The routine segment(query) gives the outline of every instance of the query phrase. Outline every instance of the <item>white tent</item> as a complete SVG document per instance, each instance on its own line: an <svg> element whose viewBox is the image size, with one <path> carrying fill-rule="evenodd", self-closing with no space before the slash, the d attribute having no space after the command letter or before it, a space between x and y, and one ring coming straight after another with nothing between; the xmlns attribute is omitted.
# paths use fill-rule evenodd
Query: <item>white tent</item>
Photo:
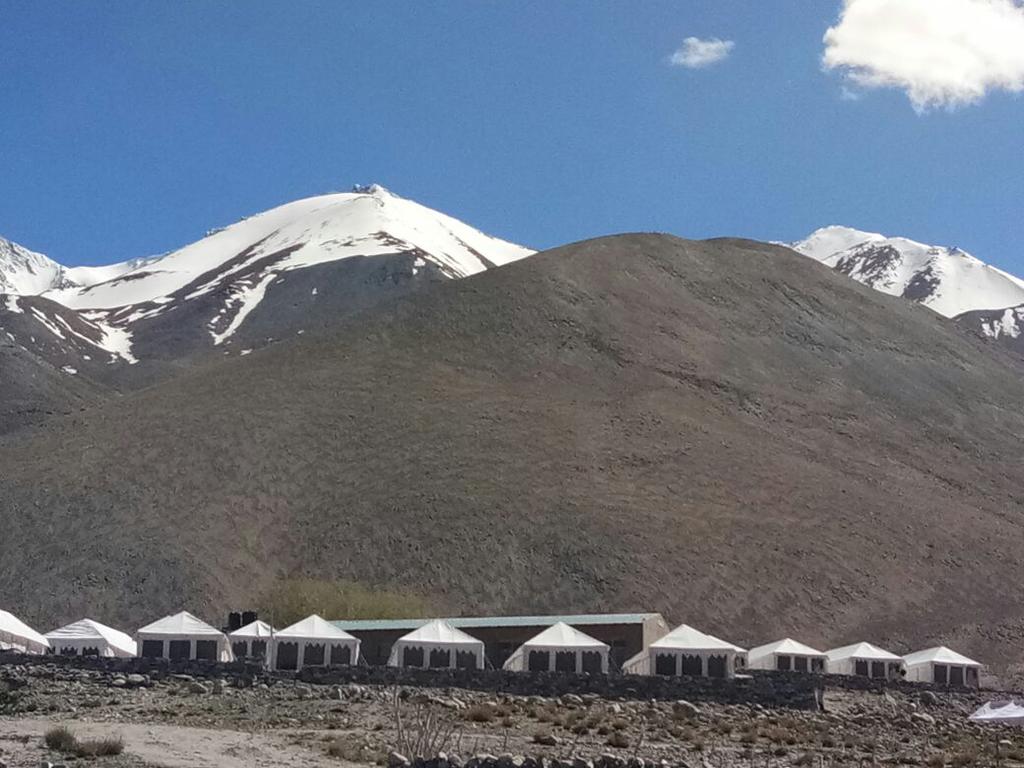
<svg viewBox="0 0 1024 768"><path fill-rule="evenodd" d="M995 702L988 702L969 716L969 720L976 722L982 722L1018 725L1024 724L1024 707L1013 701L999 701Z"/></svg>
<svg viewBox="0 0 1024 768"><path fill-rule="evenodd" d="M298 670L305 666L330 666L353 665L358 662L360 641L319 616L313 615L285 629L275 633L270 644L270 668L277 670Z"/></svg>
<svg viewBox="0 0 1024 768"><path fill-rule="evenodd" d="M891 679L899 678L903 663L902 658L866 642L862 642L826 651L827 660L826 669L829 674Z"/></svg>
<svg viewBox="0 0 1024 768"><path fill-rule="evenodd" d="M267 658L267 650L270 640L275 634L273 627L265 622L258 620L231 632L228 636L231 643L233 655L237 658L256 658L263 659Z"/></svg>
<svg viewBox="0 0 1024 768"><path fill-rule="evenodd" d="M607 673L609 646L563 622L558 622L521 645L505 663L502 669L517 671L543 671Z"/></svg>
<svg viewBox="0 0 1024 768"><path fill-rule="evenodd" d="M978 687L981 664L946 647L939 646L912 653L902 657L907 672L906 679L911 681L933 683L941 685Z"/></svg>
<svg viewBox="0 0 1024 768"><path fill-rule="evenodd" d="M402 637L394 643L387 666L400 667L429 668L472 668L483 669L485 665L484 643L456 628L446 621L439 619L432 621Z"/></svg>
<svg viewBox="0 0 1024 768"><path fill-rule="evenodd" d="M49 649L49 643L45 637L24 623L12 614L0 609L0 650L13 651L31 654L45 654Z"/></svg>
<svg viewBox="0 0 1024 768"><path fill-rule="evenodd" d="M622 669L627 674L732 678L746 663L746 651L738 646L702 632L685 624L680 626L625 662Z"/></svg>
<svg viewBox="0 0 1024 768"><path fill-rule="evenodd" d="M233 661L234 659L227 637L220 631L187 612L182 612L159 620L138 630L135 637L138 645L138 655L148 658L165 658L173 660L181 659L215 661Z"/></svg>
<svg viewBox="0 0 1024 768"><path fill-rule="evenodd" d="M826 659L826 655L822 652L789 638L753 648L748 653L748 667L752 669L809 672L823 673Z"/></svg>
<svg viewBox="0 0 1024 768"><path fill-rule="evenodd" d="M47 633L46 637L54 653L62 655L72 655L128 658L137 656L137 646L135 641L127 634L90 619L86 618Z"/></svg>

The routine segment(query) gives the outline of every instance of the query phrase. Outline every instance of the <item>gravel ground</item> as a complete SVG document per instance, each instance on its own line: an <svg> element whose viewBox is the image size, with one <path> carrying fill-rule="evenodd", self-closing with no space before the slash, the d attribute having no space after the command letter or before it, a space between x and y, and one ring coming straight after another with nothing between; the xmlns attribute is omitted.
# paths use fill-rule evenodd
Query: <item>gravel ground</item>
<svg viewBox="0 0 1024 768"><path fill-rule="evenodd" d="M958 767L995 764L997 744L1001 765L1024 764L1024 738L1013 730L968 724L966 716L990 695L875 694L829 691L823 713L682 702L613 701L594 697L513 697L460 690L393 689L361 686L313 686L286 680L239 688L230 681L196 681L186 676L155 682L141 677L128 680L97 672L46 666L0 668L0 760L9 766L36 765L42 760L60 761L62 756L46 751L41 737L51 726L66 725L85 738L122 737L126 751L119 757L94 759L94 765L235 766L385 764L389 751L410 752L409 738L426 731L448 755L523 755L559 761L613 755L625 765L631 759L703 768L734 765L769 766L897 764ZM405 725L405 740L396 732L397 712Z"/></svg>

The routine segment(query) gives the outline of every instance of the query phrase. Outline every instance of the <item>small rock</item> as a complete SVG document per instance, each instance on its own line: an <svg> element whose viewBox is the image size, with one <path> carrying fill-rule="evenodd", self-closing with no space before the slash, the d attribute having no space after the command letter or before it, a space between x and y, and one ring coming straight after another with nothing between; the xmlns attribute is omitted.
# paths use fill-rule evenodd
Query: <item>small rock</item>
<svg viewBox="0 0 1024 768"><path fill-rule="evenodd" d="M212 692L215 694L223 694L225 690L225 681L218 679L213 682L212 687Z"/></svg>
<svg viewBox="0 0 1024 768"><path fill-rule="evenodd" d="M410 762L408 758L397 752L393 751L388 754L387 763L389 768L408 768Z"/></svg>
<svg viewBox="0 0 1024 768"><path fill-rule="evenodd" d="M196 681L189 683L187 690L191 693L196 694L209 694L211 690L210 687L203 683Z"/></svg>
<svg viewBox="0 0 1024 768"><path fill-rule="evenodd" d="M688 719L693 719L700 715L700 710L697 706L686 700L678 700L673 705L673 711L675 715L687 718Z"/></svg>
<svg viewBox="0 0 1024 768"><path fill-rule="evenodd" d="M560 703L565 706L582 706L584 702L580 696L573 694L565 694L560 699Z"/></svg>
<svg viewBox="0 0 1024 768"><path fill-rule="evenodd" d="M136 687L144 686L148 683L148 679L144 675L138 674L131 674L126 677L126 682L129 686Z"/></svg>
<svg viewBox="0 0 1024 768"><path fill-rule="evenodd" d="M553 734L549 733L541 733L543 734L538 734L533 738L534 743L546 746L558 746L561 742L559 738Z"/></svg>
<svg viewBox="0 0 1024 768"><path fill-rule="evenodd" d="M110 686L117 688L125 687L127 683L126 679L122 677L116 677L110 682Z"/></svg>
<svg viewBox="0 0 1024 768"><path fill-rule="evenodd" d="M933 691L922 691L919 697L921 702L927 706L936 706L940 702L938 697Z"/></svg>
<svg viewBox="0 0 1024 768"><path fill-rule="evenodd" d="M593 762L591 760L579 757L574 757L572 760L572 768L594 768Z"/></svg>
<svg viewBox="0 0 1024 768"><path fill-rule="evenodd" d="M919 712L911 713L911 720L917 722L929 725L935 725L935 718L928 714Z"/></svg>

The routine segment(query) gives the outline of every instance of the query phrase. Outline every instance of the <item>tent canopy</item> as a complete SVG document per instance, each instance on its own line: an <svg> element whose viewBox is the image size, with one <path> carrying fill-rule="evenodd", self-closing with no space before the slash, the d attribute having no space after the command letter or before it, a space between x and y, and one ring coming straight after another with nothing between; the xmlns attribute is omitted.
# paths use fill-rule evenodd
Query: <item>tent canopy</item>
<svg viewBox="0 0 1024 768"><path fill-rule="evenodd" d="M797 656L824 659L826 654L811 647L789 638L781 640L754 648L749 651L749 656L751 660L774 654L779 655Z"/></svg>
<svg viewBox="0 0 1024 768"><path fill-rule="evenodd" d="M743 648L700 631L688 625L683 624L650 645L651 650L674 650L696 652L721 652L746 653Z"/></svg>
<svg viewBox="0 0 1024 768"><path fill-rule="evenodd" d="M578 649L587 650L605 650L610 649L608 645L560 621L523 643L523 647L533 649L568 650Z"/></svg>
<svg viewBox="0 0 1024 768"><path fill-rule="evenodd" d="M127 634L91 619L85 618L47 633L46 637L54 648L65 647L82 647L93 643L104 644L114 651L115 655L132 656L136 655L136 642Z"/></svg>
<svg viewBox="0 0 1024 768"><path fill-rule="evenodd" d="M988 702L969 716L969 720L976 722L983 722L1013 724L1019 725L1024 724L1024 707L1013 701L997 701L995 702Z"/></svg>
<svg viewBox="0 0 1024 768"><path fill-rule="evenodd" d="M353 642L357 642L355 637L320 617L314 614L280 631L275 633L275 638L291 640L341 640Z"/></svg>
<svg viewBox="0 0 1024 768"><path fill-rule="evenodd" d="M265 622L257 620L240 628L229 634L229 637L234 640L267 639L276 634L272 626Z"/></svg>
<svg viewBox="0 0 1024 768"><path fill-rule="evenodd" d="M189 637L205 636L216 637L224 636L222 632L184 610L177 614L163 618L138 630L137 635L176 637L180 636Z"/></svg>
<svg viewBox="0 0 1024 768"><path fill-rule="evenodd" d="M938 646L906 655L902 658L907 666L913 666L928 663L934 663L979 668L983 665L944 646Z"/></svg>
<svg viewBox="0 0 1024 768"><path fill-rule="evenodd" d="M49 648L49 642L44 636L33 629L9 612L0 609L0 650L9 648L26 652L40 654L45 653Z"/></svg>
<svg viewBox="0 0 1024 768"><path fill-rule="evenodd" d="M827 651L825 655L830 662L851 658L867 660L902 662L903 658L871 644L866 642L861 642Z"/></svg>
<svg viewBox="0 0 1024 768"><path fill-rule="evenodd" d="M483 648L483 643L465 632L452 626L449 622L441 619L435 619L423 626L401 637L398 642L408 645L441 646L445 645Z"/></svg>

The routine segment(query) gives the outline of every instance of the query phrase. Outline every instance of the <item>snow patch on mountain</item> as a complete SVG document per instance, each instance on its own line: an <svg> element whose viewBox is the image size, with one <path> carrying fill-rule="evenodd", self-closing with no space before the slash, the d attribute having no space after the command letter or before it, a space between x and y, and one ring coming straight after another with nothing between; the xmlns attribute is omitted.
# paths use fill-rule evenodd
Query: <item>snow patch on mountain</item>
<svg viewBox="0 0 1024 768"><path fill-rule="evenodd" d="M0 293L24 295L35 295L67 284L64 268L44 255L30 250L13 242L0 237Z"/></svg>
<svg viewBox="0 0 1024 768"><path fill-rule="evenodd" d="M1024 281L988 265L959 248L928 245L900 237L891 237L838 226L832 226L817 230L806 239L790 245L794 250L817 260L877 290L916 301L947 317L955 317L969 311L985 309L998 309L1024 304Z"/></svg>
<svg viewBox="0 0 1024 768"><path fill-rule="evenodd" d="M1021 337L1024 327L1024 306L1006 308L998 317L982 320L981 329L983 335L996 340L1003 338L1008 339L1017 339Z"/></svg>

